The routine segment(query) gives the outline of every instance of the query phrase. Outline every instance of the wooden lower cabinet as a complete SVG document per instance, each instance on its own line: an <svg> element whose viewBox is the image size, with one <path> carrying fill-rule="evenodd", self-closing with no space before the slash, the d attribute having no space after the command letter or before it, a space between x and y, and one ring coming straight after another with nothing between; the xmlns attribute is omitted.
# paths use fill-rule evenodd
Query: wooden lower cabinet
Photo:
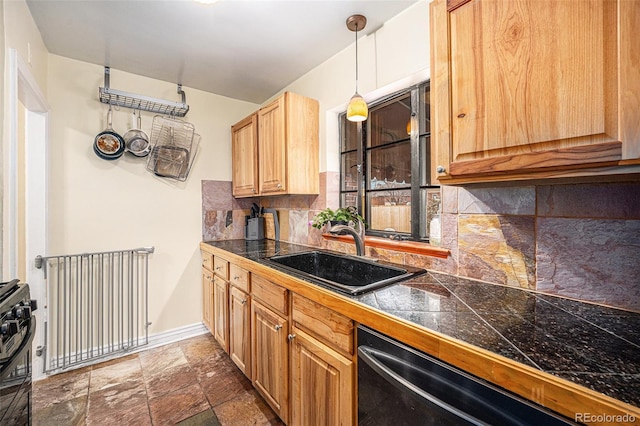
<svg viewBox="0 0 640 426"><path fill-rule="evenodd" d="M209 331L213 333L214 328L213 307L213 273L205 268L202 268L202 284L203 306L203 322Z"/></svg>
<svg viewBox="0 0 640 426"><path fill-rule="evenodd" d="M356 425L355 388L356 369L354 337L355 325L352 320L318 303L294 293L270 280L216 256L212 268L202 267L203 309L203 321L239 369L252 380L253 385L284 423L290 425Z"/></svg>
<svg viewBox="0 0 640 426"><path fill-rule="evenodd" d="M247 377L251 378L251 365L250 361L251 347L251 332L250 323L251 325L250 297L248 293L234 286L231 286L229 296L229 354L231 359L236 365Z"/></svg>
<svg viewBox="0 0 640 426"><path fill-rule="evenodd" d="M282 420L288 424L288 400L289 396L288 381L288 343L287 338L288 320L254 299L251 305L251 321L252 343L251 353L253 385Z"/></svg>
<svg viewBox="0 0 640 426"><path fill-rule="evenodd" d="M213 292L214 296L213 301L214 327L214 336L225 352L229 353L229 302L228 291L229 283L217 276L214 276L214 281Z"/></svg>
<svg viewBox="0 0 640 426"><path fill-rule="evenodd" d="M350 425L354 423L353 417L354 407L354 362L294 326L292 330L291 351L291 425Z"/></svg>

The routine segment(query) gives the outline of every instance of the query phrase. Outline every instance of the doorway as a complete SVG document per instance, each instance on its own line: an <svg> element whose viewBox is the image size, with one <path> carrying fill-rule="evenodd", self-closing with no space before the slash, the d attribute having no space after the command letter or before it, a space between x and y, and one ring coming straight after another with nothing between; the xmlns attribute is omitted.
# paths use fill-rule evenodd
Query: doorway
<svg viewBox="0 0 640 426"><path fill-rule="evenodd" d="M22 60L15 49L8 49L7 54L7 69L8 83L6 92L8 101L7 120L8 130L4 145L3 176L4 184L2 213L4 229L2 245L2 280L6 281L15 278L30 284L31 298L39 301L39 309L35 311L36 319L40 325L44 323L46 304L43 278L41 271L35 268L34 260L37 255L45 255L47 251L47 161L48 113L50 108L28 65ZM44 333L42 327L38 327L34 342L34 348L42 344ZM34 358L33 378L37 378L42 369L39 358Z"/></svg>

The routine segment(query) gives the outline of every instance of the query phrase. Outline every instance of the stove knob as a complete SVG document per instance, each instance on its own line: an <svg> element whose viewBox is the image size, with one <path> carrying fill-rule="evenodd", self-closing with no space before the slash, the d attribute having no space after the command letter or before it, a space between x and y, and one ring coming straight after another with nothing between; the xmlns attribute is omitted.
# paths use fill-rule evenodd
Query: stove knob
<svg viewBox="0 0 640 426"><path fill-rule="evenodd" d="M11 320L15 319L15 312L13 308L5 312L5 319L7 320Z"/></svg>
<svg viewBox="0 0 640 426"><path fill-rule="evenodd" d="M29 306L21 306L16 309L16 317L19 319L27 319L31 317L31 307Z"/></svg>
<svg viewBox="0 0 640 426"><path fill-rule="evenodd" d="M11 336L18 333L19 327L19 322L16 320L8 320L3 323L0 327L0 334L10 337Z"/></svg>

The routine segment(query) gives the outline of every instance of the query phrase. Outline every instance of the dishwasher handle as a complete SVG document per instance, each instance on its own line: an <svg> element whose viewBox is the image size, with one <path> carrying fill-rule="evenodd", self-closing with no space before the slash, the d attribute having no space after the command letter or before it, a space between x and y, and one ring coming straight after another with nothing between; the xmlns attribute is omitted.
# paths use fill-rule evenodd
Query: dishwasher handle
<svg viewBox="0 0 640 426"><path fill-rule="evenodd" d="M422 389L404 378L383 362L385 358L392 360L396 363L405 363L407 362L390 354L367 346L358 346L358 352L359 358L363 361L375 372L382 377L388 382L397 388L412 395L421 400L425 400L435 405L457 419L465 421L472 425L488 425L488 424L454 407Z"/></svg>

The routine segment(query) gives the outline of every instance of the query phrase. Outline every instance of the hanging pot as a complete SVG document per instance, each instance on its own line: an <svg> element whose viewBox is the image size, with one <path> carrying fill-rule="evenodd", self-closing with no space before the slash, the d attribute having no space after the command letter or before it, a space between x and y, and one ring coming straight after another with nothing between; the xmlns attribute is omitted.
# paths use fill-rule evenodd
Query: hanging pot
<svg viewBox="0 0 640 426"><path fill-rule="evenodd" d="M107 128L96 136L94 142L94 152L101 158L107 160L114 160L121 157L125 150L125 143L123 138L116 132L112 128L112 110L110 104L107 117Z"/></svg>
<svg viewBox="0 0 640 426"><path fill-rule="evenodd" d="M137 157L144 157L148 155L151 147L148 136L145 132L141 130L141 121L140 110L138 110L137 123L137 127L126 132L123 137L124 138L126 150ZM134 116L135 118L135 111Z"/></svg>

